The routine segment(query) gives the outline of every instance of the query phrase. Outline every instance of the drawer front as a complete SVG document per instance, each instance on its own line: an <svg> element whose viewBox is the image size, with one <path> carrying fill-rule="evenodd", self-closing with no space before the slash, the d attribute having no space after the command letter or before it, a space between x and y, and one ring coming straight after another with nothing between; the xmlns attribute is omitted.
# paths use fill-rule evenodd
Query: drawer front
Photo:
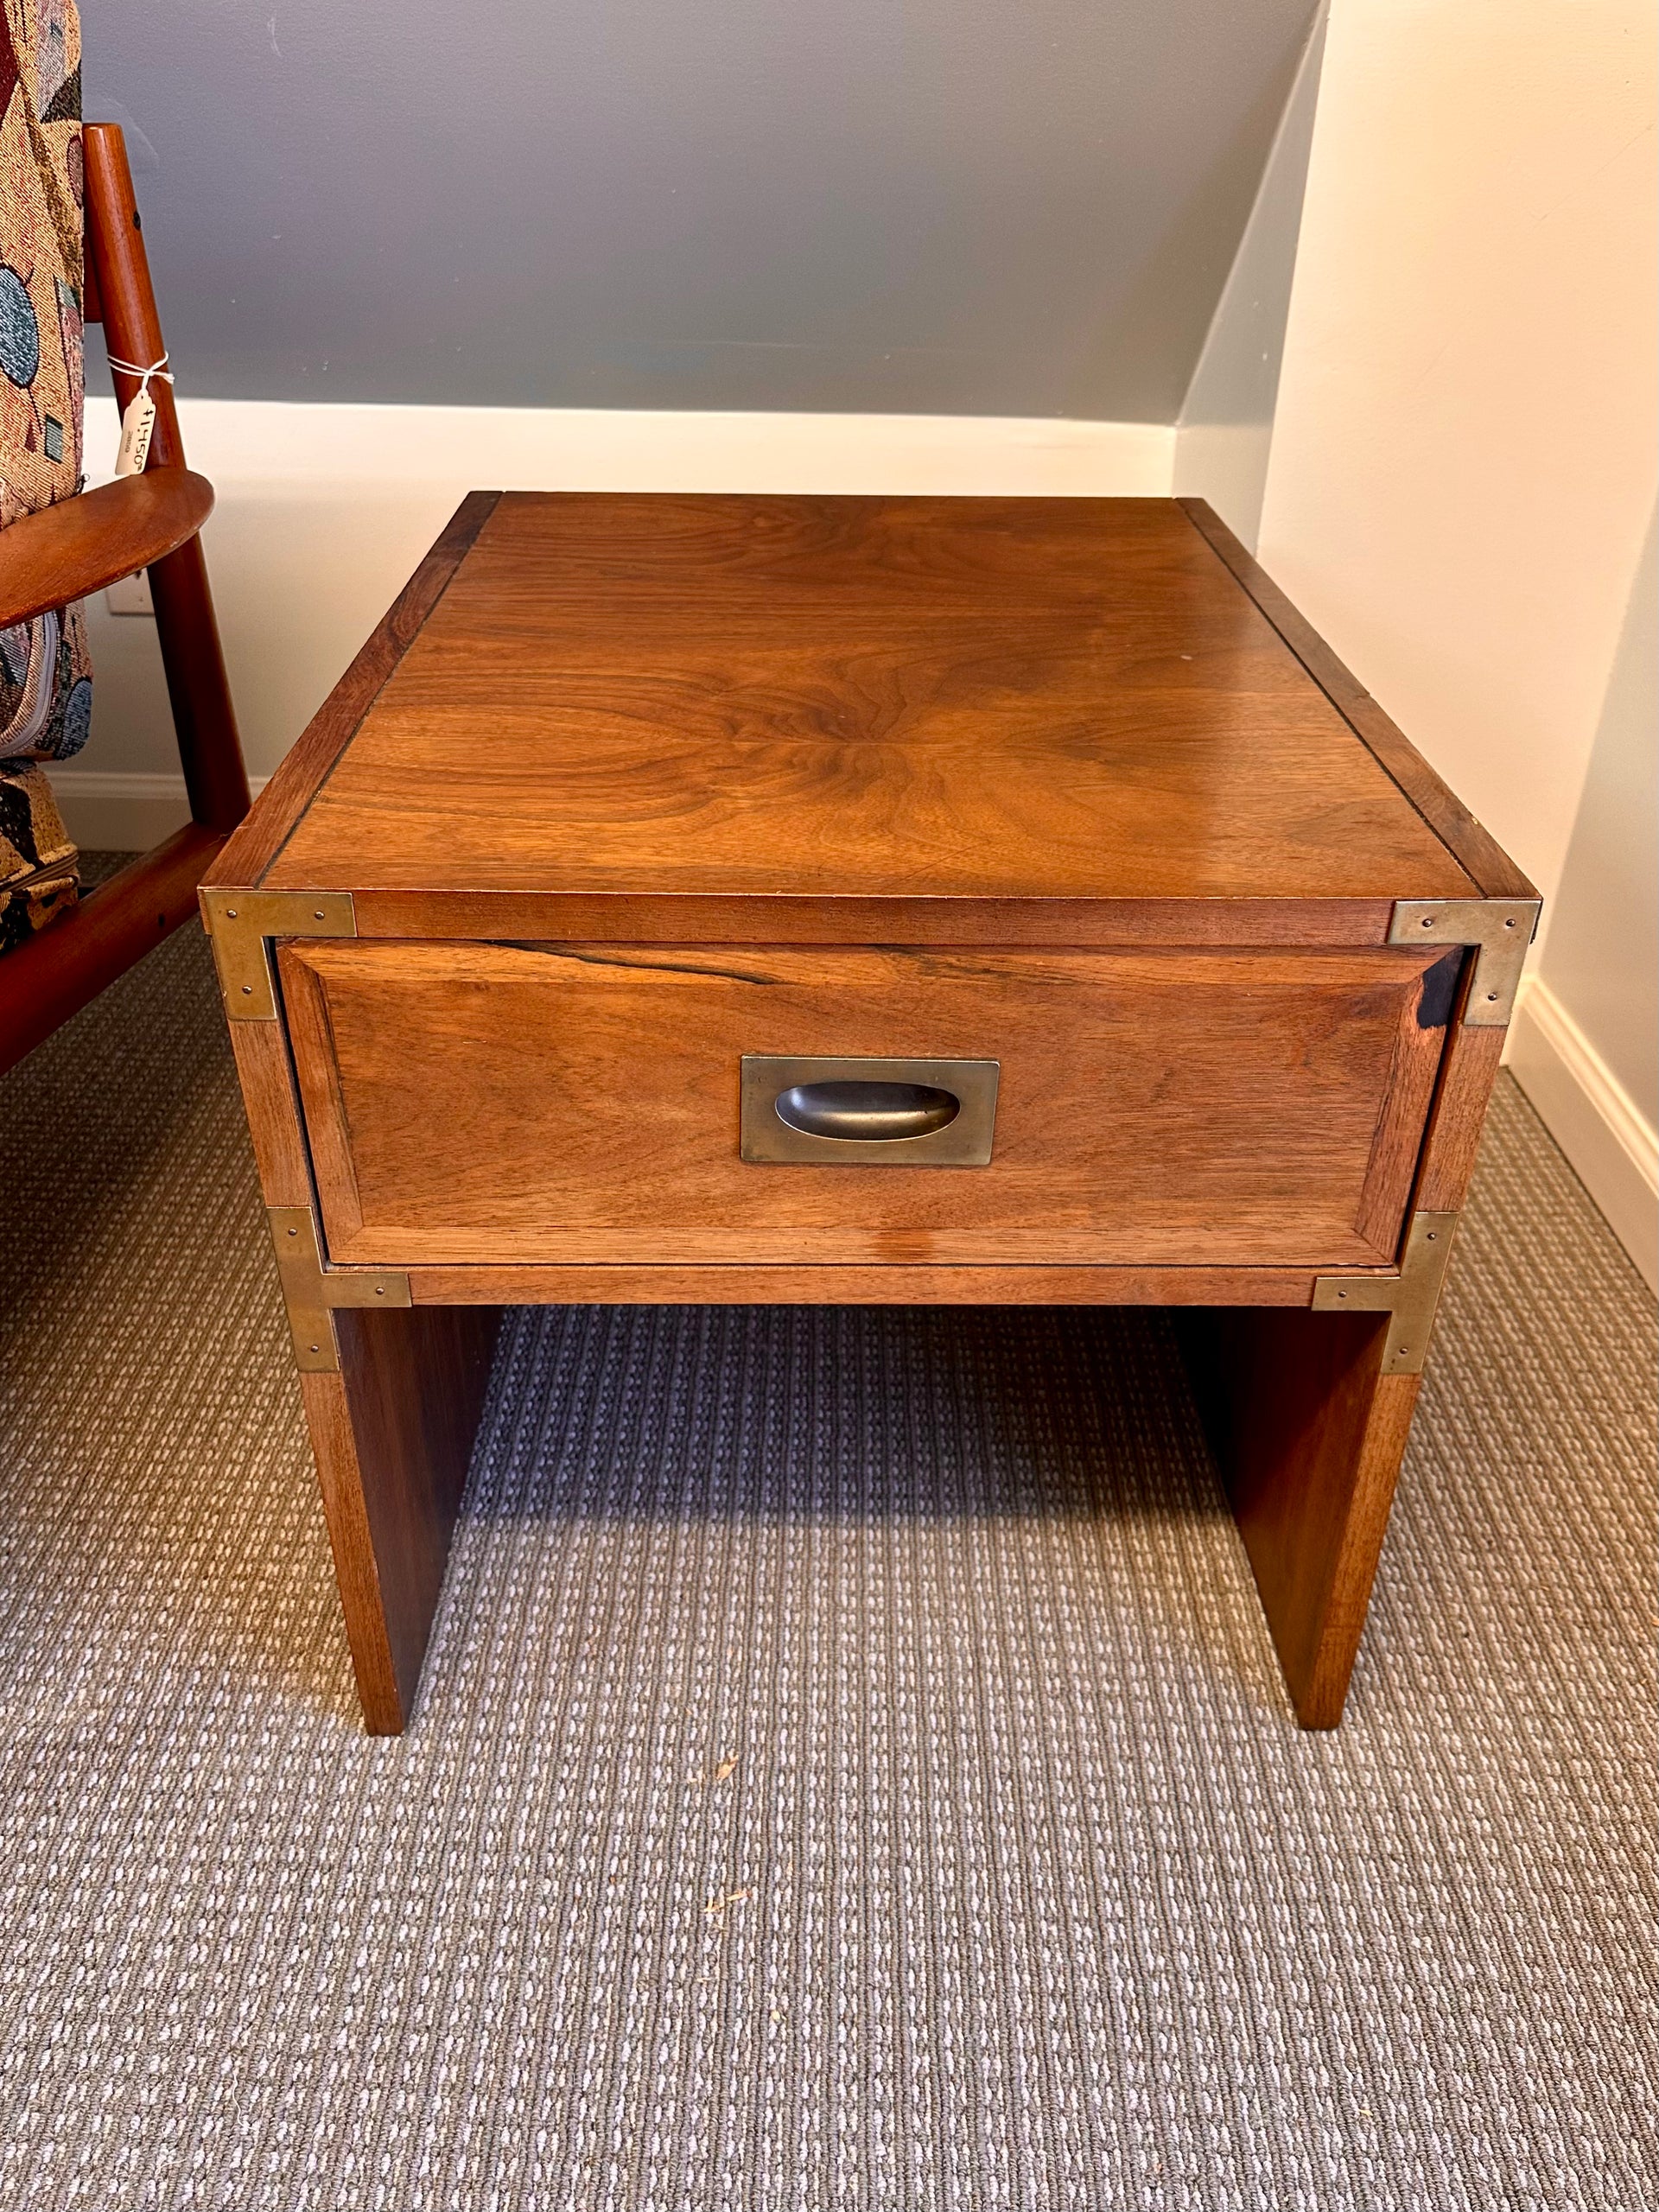
<svg viewBox="0 0 1659 2212"><path fill-rule="evenodd" d="M402 1266L586 1263L1387 1265L1395 1255L1445 1032L1445 971L1425 988L1434 956L1408 952L1090 951L451 944L349 940L284 944L278 963L327 1238L334 1262ZM753 1162L740 1156L741 1064L753 1055L996 1062L997 1081L990 1160L957 1166Z"/></svg>

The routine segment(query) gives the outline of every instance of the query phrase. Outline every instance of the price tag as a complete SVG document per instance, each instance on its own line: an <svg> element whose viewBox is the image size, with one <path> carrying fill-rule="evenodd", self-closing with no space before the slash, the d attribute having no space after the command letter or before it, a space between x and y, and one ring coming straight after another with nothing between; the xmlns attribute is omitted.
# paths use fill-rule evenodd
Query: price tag
<svg viewBox="0 0 1659 2212"><path fill-rule="evenodd" d="M118 478L144 472L156 413L156 399L145 384L134 396L124 416L115 474Z"/></svg>

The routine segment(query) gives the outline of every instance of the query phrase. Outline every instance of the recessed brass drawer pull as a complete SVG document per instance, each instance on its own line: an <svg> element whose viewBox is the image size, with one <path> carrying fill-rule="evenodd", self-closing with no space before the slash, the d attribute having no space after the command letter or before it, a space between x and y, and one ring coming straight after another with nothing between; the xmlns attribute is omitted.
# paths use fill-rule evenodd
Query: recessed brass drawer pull
<svg viewBox="0 0 1659 2212"><path fill-rule="evenodd" d="M777 1115L789 1128L812 1135L839 1141L894 1141L926 1135L949 1125L960 1113L960 1101L951 1091L936 1086L862 1081L832 1081L795 1085L780 1094L774 1103Z"/></svg>
<svg viewBox="0 0 1659 2212"><path fill-rule="evenodd" d="M741 1157L753 1163L886 1166L980 1166L990 1160L999 1071L995 1060L930 1060L746 1055L742 1058Z"/></svg>

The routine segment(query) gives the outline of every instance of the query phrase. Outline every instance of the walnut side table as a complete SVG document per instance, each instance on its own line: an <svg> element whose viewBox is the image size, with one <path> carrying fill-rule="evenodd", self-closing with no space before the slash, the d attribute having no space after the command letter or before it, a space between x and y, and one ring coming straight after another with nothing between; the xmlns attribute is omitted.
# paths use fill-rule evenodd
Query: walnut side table
<svg viewBox="0 0 1659 2212"><path fill-rule="evenodd" d="M1532 887L1199 501L472 494L221 855L203 894L287 1303L363 1707L372 1732L397 1732L411 1713L502 1306L523 1301L1154 1303L1182 1309L1189 1363L1299 1717L1312 1728L1339 1721L1446 1261L1538 902Z"/></svg>

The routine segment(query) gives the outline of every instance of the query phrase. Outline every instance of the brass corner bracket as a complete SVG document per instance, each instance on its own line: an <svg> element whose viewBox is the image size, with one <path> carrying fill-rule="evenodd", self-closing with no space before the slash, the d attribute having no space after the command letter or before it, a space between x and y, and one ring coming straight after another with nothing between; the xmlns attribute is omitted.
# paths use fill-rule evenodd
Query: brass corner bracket
<svg viewBox="0 0 1659 2212"><path fill-rule="evenodd" d="M1388 943L1394 946L1440 944L1478 947L1477 961L1464 1015L1465 1026L1507 1026L1510 1022L1526 956L1536 928L1542 901L1535 898L1522 899L1442 899L1397 901L1393 908Z"/></svg>
<svg viewBox="0 0 1659 2212"><path fill-rule="evenodd" d="M337 1372L340 1363L331 1313L338 1308L410 1307L412 1301L409 1275L401 1270L384 1268L330 1269L324 1265L315 1217L308 1207L268 1209L268 1217L298 1367L302 1372Z"/></svg>
<svg viewBox="0 0 1659 2212"><path fill-rule="evenodd" d="M1311 1302L1313 1311L1385 1312L1391 1315L1381 1365L1383 1376L1421 1374L1442 1287L1459 1216L1454 1212L1417 1211L1412 1217L1398 1273L1393 1276L1317 1276Z"/></svg>
<svg viewBox="0 0 1659 2212"><path fill-rule="evenodd" d="M357 936L354 903L350 892L203 890L200 894L204 925L211 939L226 1014L231 1020L276 1020L276 1004L270 941L280 938L340 938Z"/></svg>

